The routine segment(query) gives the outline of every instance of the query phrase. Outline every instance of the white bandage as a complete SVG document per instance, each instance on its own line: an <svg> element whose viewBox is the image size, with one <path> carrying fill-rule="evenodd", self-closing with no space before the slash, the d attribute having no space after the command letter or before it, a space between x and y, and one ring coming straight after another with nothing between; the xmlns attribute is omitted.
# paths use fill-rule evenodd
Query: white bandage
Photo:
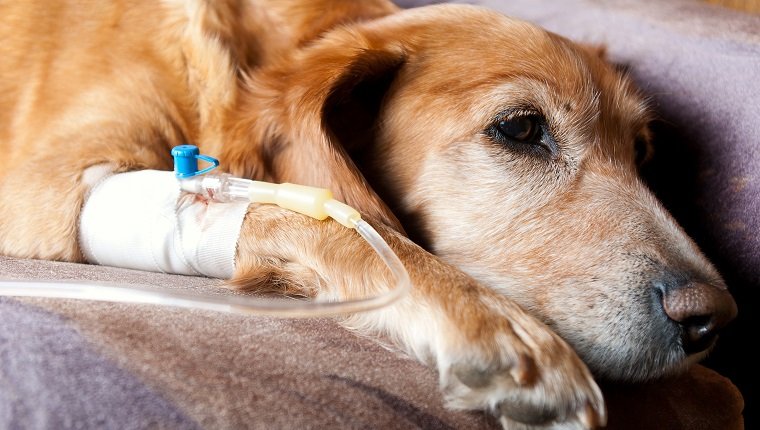
<svg viewBox="0 0 760 430"><path fill-rule="evenodd" d="M104 265L176 274L199 275L227 279L233 276L237 241L248 206L248 202L220 203L206 200L195 194L182 193L173 172L144 170L113 175L105 178L92 189L84 204L80 218L79 238L82 251L89 262Z"/></svg>

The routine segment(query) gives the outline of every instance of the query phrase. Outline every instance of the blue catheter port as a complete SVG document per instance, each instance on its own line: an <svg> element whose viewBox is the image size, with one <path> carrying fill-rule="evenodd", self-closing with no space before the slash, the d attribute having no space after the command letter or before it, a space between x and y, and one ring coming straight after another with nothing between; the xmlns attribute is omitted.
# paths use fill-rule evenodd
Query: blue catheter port
<svg viewBox="0 0 760 430"><path fill-rule="evenodd" d="M176 177L182 179L204 174L209 172L219 165L219 161L212 157L205 155L201 155L197 146L191 145L179 145L172 149L171 154L174 159L174 170ZM212 165L202 170L198 170L198 159L208 162Z"/></svg>

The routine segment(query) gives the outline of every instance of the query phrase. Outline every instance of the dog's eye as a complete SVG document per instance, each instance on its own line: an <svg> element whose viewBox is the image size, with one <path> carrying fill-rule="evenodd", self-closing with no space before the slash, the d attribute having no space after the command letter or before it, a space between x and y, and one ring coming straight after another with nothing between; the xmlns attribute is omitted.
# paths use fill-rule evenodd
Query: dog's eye
<svg viewBox="0 0 760 430"><path fill-rule="evenodd" d="M545 119L537 113L529 112L525 113L506 114L492 122L485 131L490 140L511 151L529 154L537 156L555 156L557 152L557 146L549 131Z"/></svg>
<svg viewBox="0 0 760 430"><path fill-rule="evenodd" d="M534 116L520 116L512 118L500 120L496 125L497 131L504 137L511 140L523 143L532 143L535 139L540 128L537 118Z"/></svg>

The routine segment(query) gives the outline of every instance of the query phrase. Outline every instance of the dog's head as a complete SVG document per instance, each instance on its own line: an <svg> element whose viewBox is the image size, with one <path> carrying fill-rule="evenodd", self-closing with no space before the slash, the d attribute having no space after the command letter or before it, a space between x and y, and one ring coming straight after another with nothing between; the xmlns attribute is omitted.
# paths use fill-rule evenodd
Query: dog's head
<svg viewBox="0 0 760 430"><path fill-rule="evenodd" d="M259 100L269 97L271 106L258 119L268 124L289 124L267 132L281 141L267 162L275 180L326 186L367 214L390 223L398 222L427 249L480 281L516 300L567 340L597 375L618 379L641 380L673 372L698 359L712 346L717 330L732 319L737 309L718 273L639 179L636 160L647 156L649 112L629 80L604 61L597 50L583 47L529 24L482 9L465 6L439 6L408 11L329 32L255 80Z"/></svg>

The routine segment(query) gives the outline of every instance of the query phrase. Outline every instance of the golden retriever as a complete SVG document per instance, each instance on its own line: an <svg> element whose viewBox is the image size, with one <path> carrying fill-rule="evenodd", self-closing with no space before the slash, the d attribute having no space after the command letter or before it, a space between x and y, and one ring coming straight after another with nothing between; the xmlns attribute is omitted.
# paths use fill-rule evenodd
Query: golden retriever
<svg viewBox="0 0 760 430"><path fill-rule="evenodd" d="M606 420L603 400L586 364L597 377L638 381L676 372L707 354L719 328L732 319L737 309L718 273L637 177L636 157L647 156L649 110L628 79L605 62L597 49L586 48L524 22L476 6L442 5L401 11L386 0L198 0L26 1L0 3L0 220L0 253L11 256L83 262L77 239L79 214L93 171L171 170L170 147L187 142L220 159L226 171L241 177L331 188L338 198L360 210L386 238L409 269L414 285L412 293L390 308L346 318L346 325L368 333L383 334L417 358L437 367L443 393L452 407L491 410L507 428L601 426ZM388 277L384 267L348 229L272 206L250 205L238 244L234 285L246 289L273 288L321 298L348 299L383 290Z"/></svg>

